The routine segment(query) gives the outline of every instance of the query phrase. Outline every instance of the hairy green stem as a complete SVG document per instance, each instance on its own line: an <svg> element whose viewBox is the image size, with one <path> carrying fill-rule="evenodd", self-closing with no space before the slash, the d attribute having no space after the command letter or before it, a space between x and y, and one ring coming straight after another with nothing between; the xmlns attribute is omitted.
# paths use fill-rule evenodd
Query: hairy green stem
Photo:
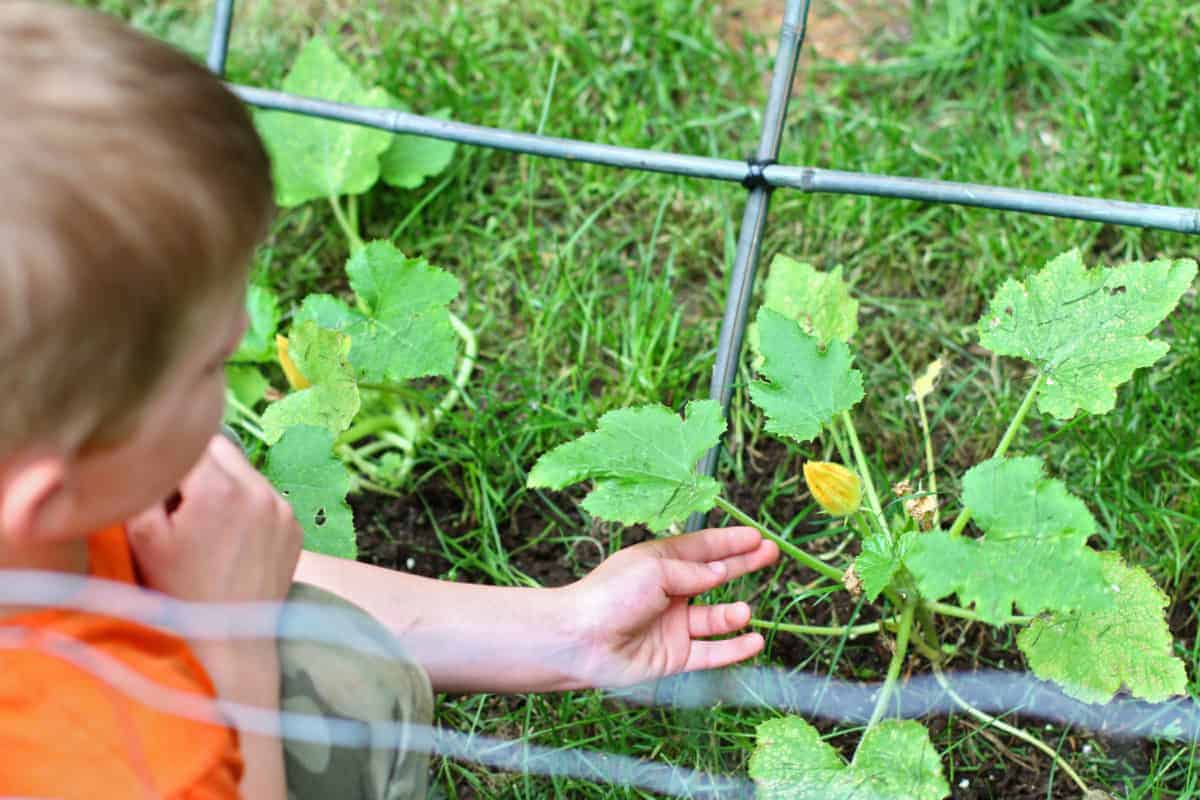
<svg viewBox="0 0 1200 800"><path fill-rule="evenodd" d="M917 596L911 596L905 601L897 633L895 650L889 663L885 681L867 726L867 730L874 726L880 719L885 711L898 678L907 654L910 635L913 624L916 607L919 602Z"/></svg>
<svg viewBox="0 0 1200 800"><path fill-rule="evenodd" d="M843 572L806 553L779 535L769 530L759 522L743 512L723 497L717 496L716 505L736 520L747 526L755 528L766 538L776 543L781 551L803 564L840 585L842 584Z"/></svg>
<svg viewBox="0 0 1200 800"><path fill-rule="evenodd" d="M332 194L328 199L336 221L346 237L350 250L352 253L364 247L364 243L356 229L351 224L345 213L337 196Z"/></svg>
<svg viewBox="0 0 1200 800"><path fill-rule="evenodd" d="M964 619L979 622L986 622L977 613L965 608L937 602L927 602L927 606L930 611L936 614ZM1036 617L1015 615L1002 619L1000 625L1013 625L1028 624L1033 621Z"/></svg>
<svg viewBox="0 0 1200 800"><path fill-rule="evenodd" d="M989 726L994 727L1033 746L1052 758L1055 762L1071 779L1086 796L1089 790L1087 785L1066 761L1063 757L1042 741L1020 729L1003 722L973 706L957 694L949 684L939 665L934 662L933 671L936 679L941 687L951 698L958 705L969 715Z"/></svg>
<svg viewBox="0 0 1200 800"><path fill-rule="evenodd" d="M335 446L347 445L371 435L378 434L395 426L392 416L380 414L360 421L339 435L335 441Z"/></svg>
<svg viewBox="0 0 1200 800"><path fill-rule="evenodd" d="M848 411L842 411L841 418L847 432L856 463L868 495L868 499L881 531L887 536L888 540L892 541L892 535L885 519L869 468L864 455L852 420Z"/></svg>
<svg viewBox="0 0 1200 800"><path fill-rule="evenodd" d="M852 626L838 626L834 627L801 625L775 622L753 618L749 623L752 627L775 630L800 635L811 635L836 637L845 636L852 638L865 634L877 632L887 625L893 625L898 622L898 618L893 617L885 620Z"/></svg>
<svg viewBox="0 0 1200 800"><path fill-rule="evenodd" d="M253 409L247 406L238 399L232 390L226 389L226 402L243 418L241 422L243 428L260 441L267 443L266 435L262 428L262 419Z"/></svg>
<svg viewBox="0 0 1200 800"><path fill-rule="evenodd" d="M432 413L431 421L429 427L435 426L442 416L454 407L466 385L474 368L478 354L478 342L475 332L458 317L454 313L449 313L449 318L452 326L464 343L464 352L461 364L452 386Z"/></svg>
<svg viewBox="0 0 1200 800"><path fill-rule="evenodd" d="M926 465L930 489L934 501L933 520L933 530L940 530L940 510L937 493L937 483L930 431L927 414L922 396L918 393L916 398L923 437Z"/></svg>
<svg viewBox="0 0 1200 800"><path fill-rule="evenodd" d="M991 458L999 458L1005 455L1033 404L1038 392L1044 383L1045 377L1044 373L1039 373L1027 392ZM971 517L971 510L964 506L956 518L949 532L950 537L956 537L960 535Z"/></svg>

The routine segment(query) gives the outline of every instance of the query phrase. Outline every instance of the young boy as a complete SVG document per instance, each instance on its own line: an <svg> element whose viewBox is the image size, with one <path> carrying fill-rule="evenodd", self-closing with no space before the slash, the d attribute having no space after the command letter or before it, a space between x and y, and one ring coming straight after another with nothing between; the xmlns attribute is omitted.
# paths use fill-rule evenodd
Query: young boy
<svg viewBox="0 0 1200 800"><path fill-rule="evenodd" d="M0 378L7 390L0 408L0 570L40 570L51 587L54 573L115 581L185 601L217 603L312 599L355 610L357 627L383 643L393 658L375 660L314 642L193 638L88 611L0 607L0 794L70 798L391 798L423 796L424 756L381 747L345 748L273 736L222 717L215 700L366 721L428 722L434 690L514 692L622 685L741 661L762 649L758 634L705 642L745 626L751 613L745 603L691 607L688 598L776 560L778 549L747 527L712 530L628 547L570 586L552 589L499 588L441 582L302 552L300 529L287 504L218 431L224 400L223 362L245 333L244 293L250 257L274 213L268 161L243 105L192 60L97 13L38 2L0 2L0 181ZM114 665L154 685L200 699L204 712L185 716L143 704L87 665Z"/></svg>

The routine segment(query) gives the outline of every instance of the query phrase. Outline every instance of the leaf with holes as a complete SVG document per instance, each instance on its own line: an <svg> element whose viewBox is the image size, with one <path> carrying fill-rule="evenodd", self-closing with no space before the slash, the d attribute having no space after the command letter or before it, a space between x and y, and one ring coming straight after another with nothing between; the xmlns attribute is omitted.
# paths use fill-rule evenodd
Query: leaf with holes
<svg viewBox="0 0 1200 800"><path fill-rule="evenodd" d="M1115 389L1130 378L1135 370L1152 364L1168 352L1168 343L1146 337L1175 307L1196 276L1197 262L1186 259L1131 263L1112 268L1086 269L1078 250L1072 250L1057 257L1024 283L1009 279L996 294L979 323L981 344L998 354L1020 357L1037 365L1047 379L1038 396L1038 409L1061 419L1069 419L1079 410L1095 414L1108 413L1115 404Z"/></svg>
<svg viewBox="0 0 1200 800"><path fill-rule="evenodd" d="M289 343L289 353L297 369L312 385L308 388L291 393L267 407L262 418L263 431L269 444L274 444L290 425L313 425L323 427L336 434L347 428L360 408L360 398L353 370L347 358L352 342L342 333L324 328L309 320L292 327Z"/></svg>
<svg viewBox="0 0 1200 800"><path fill-rule="evenodd" d="M278 111L255 112L255 120L271 158L277 201L281 206L292 207L313 199L365 192L375 184L380 174L380 156L391 146L393 135L388 131ZM384 89L367 89L339 58L324 38L314 37L305 45L282 84L283 92L347 104L381 107L388 107L391 101Z"/></svg>
<svg viewBox="0 0 1200 800"><path fill-rule="evenodd" d="M1187 676L1184 663L1172 653L1172 636L1163 613L1170 601L1144 569L1126 565L1117 553L1107 552L1100 555L1105 580L1115 590L1113 606L1105 611L1054 614L1034 620L1018 637L1018 644L1036 676L1059 683L1067 694L1089 703L1106 703L1124 686L1135 697L1156 703L1187 692Z"/></svg>
<svg viewBox="0 0 1200 800"><path fill-rule="evenodd" d="M268 452L264 473L289 502L305 533L304 548L310 551L350 559L356 558L357 552L352 513L345 499L350 487L350 478L344 465L332 454L333 434L325 428L297 425L287 429L279 440Z"/></svg>
<svg viewBox="0 0 1200 800"><path fill-rule="evenodd" d="M1048 610L1061 611L1079 610L1098 611L1111 607L1112 597L1102 573L1100 556L1085 544L1097 526L1085 504L1068 493L1063 483L1043 476L1041 460L1036 457L990 459L969 470L963 480L963 501L986 536L980 539L950 536L946 531L933 531L915 538L904 561L917 580L921 595L934 600L956 592L965 604L974 603L979 615L990 624L1002 624L1016 606L1026 615Z"/></svg>
<svg viewBox="0 0 1200 800"><path fill-rule="evenodd" d="M750 389L751 398L767 415L766 429L772 433L788 436L803 444L819 435L822 426L830 422L837 413L850 409L864 397L861 373L851 367L852 357L845 342L832 340L823 351L816 337L804 332L797 322L767 308L759 309L757 318L761 339L760 346L764 360L758 371L769 380L752 382Z"/></svg>
<svg viewBox="0 0 1200 800"><path fill-rule="evenodd" d="M924 727L914 721L884 721L872 727L865 733L852 763L846 764L834 748L822 741L818 730L799 717L785 717L761 723L756 730L756 746L749 765L749 774L756 783L758 800L941 800L949 794L949 787L943 775L940 759Z"/></svg>
<svg viewBox="0 0 1200 800"><path fill-rule="evenodd" d="M644 523L653 530L663 530L692 512L706 512L714 506L721 487L714 479L695 473L696 465L707 450L717 444L726 427L719 404L709 399L689 402L683 419L664 406L654 405L614 410L601 417L597 430L545 453L535 464L527 479L527 486L559 489L591 478L596 481L595 489L583 500L582 507L597 517L627 524Z"/></svg>

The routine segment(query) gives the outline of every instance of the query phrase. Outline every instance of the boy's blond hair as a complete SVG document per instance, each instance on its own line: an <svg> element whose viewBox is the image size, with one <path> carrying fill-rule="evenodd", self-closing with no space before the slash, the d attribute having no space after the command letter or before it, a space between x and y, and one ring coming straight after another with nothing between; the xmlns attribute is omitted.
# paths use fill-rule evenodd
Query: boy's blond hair
<svg viewBox="0 0 1200 800"><path fill-rule="evenodd" d="M157 381L188 340L205 335L205 316L219 296L231 297L274 210L268 159L244 105L215 78L191 58L100 13L41 2L0 1L0 291L0 461L20 449L44 444L73 449L127 435Z"/></svg>

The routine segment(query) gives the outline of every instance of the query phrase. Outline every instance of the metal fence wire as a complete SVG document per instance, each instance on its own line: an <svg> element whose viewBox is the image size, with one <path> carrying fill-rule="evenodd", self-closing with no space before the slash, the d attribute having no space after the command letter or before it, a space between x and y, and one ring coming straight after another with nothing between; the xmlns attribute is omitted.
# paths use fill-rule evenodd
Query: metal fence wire
<svg viewBox="0 0 1200 800"><path fill-rule="evenodd" d="M727 418L772 191L777 188L789 188L811 193L852 194L987 208L1150 228L1200 235L1200 209L1146 204L965 183L776 164L798 57L805 37L810 0L787 0L758 146L752 158L740 161L602 144L485 127L393 110L349 105L234 84L229 86L244 102L257 107L329 119L391 131L540 156L639 170L742 183L748 193L732 269L710 388L710 397L718 401ZM217 0L207 63L212 72L223 76L235 0ZM707 452L697 470L715 476L718 447ZM688 520L687 531L703 528L706 515L695 513Z"/></svg>

